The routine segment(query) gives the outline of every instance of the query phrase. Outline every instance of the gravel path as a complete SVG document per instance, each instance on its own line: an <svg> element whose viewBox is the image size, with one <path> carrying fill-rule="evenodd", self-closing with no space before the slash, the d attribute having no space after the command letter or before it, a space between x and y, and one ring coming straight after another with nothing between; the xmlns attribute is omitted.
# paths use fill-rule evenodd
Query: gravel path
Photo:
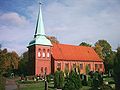
<svg viewBox="0 0 120 90"><path fill-rule="evenodd" d="M15 80L11 79L6 79L6 83L5 90L17 90L17 86L15 82Z"/></svg>

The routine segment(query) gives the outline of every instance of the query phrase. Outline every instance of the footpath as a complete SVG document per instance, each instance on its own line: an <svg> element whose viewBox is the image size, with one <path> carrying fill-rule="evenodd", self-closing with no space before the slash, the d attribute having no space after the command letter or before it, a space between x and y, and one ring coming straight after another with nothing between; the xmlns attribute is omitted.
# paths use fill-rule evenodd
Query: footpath
<svg viewBox="0 0 120 90"><path fill-rule="evenodd" d="M5 90L17 90L17 86L15 80L13 79L6 79L6 81Z"/></svg>

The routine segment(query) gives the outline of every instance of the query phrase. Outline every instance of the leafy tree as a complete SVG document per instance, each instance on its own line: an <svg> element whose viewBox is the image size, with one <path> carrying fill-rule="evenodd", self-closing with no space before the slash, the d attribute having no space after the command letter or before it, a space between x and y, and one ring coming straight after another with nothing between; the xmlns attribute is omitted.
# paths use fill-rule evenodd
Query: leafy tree
<svg viewBox="0 0 120 90"><path fill-rule="evenodd" d="M95 44L95 45L94 49L101 59L104 60L104 57L102 52L102 48L99 44Z"/></svg>
<svg viewBox="0 0 120 90"><path fill-rule="evenodd" d="M52 36L47 36L47 40L48 38L51 42L52 43L59 43L59 42L56 37Z"/></svg>
<svg viewBox="0 0 120 90"><path fill-rule="evenodd" d="M100 47L99 51L97 51L99 49L96 50L99 56L102 57L100 58L104 60L105 72L108 73L110 69L111 68L108 68L110 62L110 58L112 54L112 49L110 48L112 48L110 44L105 40L98 40L95 44L95 46ZM102 53L101 51L102 48ZM101 56L101 54L102 54L102 55Z"/></svg>
<svg viewBox="0 0 120 90"><path fill-rule="evenodd" d="M114 76L115 84L115 88L116 90L120 90L120 47L117 48L117 53L115 58L114 61L114 70L113 68L114 72Z"/></svg>
<svg viewBox="0 0 120 90"><path fill-rule="evenodd" d="M110 49L112 48L110 44L105 40L99 40L94 44L96 45L100 45L102 48L103 57L106 57L108 54L109 56L112 50Z"/></svg>
<svg viewBox="0 0 120 90"><path fill-rule="evenodd" d="M83 42L78 46L86 46L91 47L92 45L85 42Z"/></svg>
<svg viewBox="0 0 120 90"><path fill-rule="evenodd" d="M7 49L3 49L2 51L1 49L0 56L0 71L2 74L10 72L14 72L14 70L18 69L18 67L19 57L17 53L13 51L14 52L8 52Z"/></svg>

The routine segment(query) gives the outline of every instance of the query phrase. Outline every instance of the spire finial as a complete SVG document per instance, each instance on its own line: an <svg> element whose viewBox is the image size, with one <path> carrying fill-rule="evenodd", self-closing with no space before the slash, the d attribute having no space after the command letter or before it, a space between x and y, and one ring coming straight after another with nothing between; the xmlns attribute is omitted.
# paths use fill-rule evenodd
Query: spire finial
<svg viewBox="0 0 120 90"><path fill-rule="evenodd" d="M45 35L44 27L43 20L41 7L42 3L40 0L39 5L39 10L37 22L35 34L35 38L36 36Z"/></svg>

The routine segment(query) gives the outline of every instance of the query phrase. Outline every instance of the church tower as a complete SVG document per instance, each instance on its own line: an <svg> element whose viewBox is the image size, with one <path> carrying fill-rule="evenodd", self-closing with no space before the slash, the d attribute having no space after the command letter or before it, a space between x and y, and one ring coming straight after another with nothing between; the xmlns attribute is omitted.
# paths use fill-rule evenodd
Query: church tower
<svg viewBox="0 0 120 90"><path fill-rule="evenodd" d="M28 68L31 75L44 75L45 71L47 75L51 73L51 48L52 44L51 44L50 40L47 39L46 36L44 29L43 19L42 14L41 8L41 4L40 2L38 16L37 21L35 33L34 38L29 44L28 48L29 56L29 65L28 67L30 68Z"/></svg>

